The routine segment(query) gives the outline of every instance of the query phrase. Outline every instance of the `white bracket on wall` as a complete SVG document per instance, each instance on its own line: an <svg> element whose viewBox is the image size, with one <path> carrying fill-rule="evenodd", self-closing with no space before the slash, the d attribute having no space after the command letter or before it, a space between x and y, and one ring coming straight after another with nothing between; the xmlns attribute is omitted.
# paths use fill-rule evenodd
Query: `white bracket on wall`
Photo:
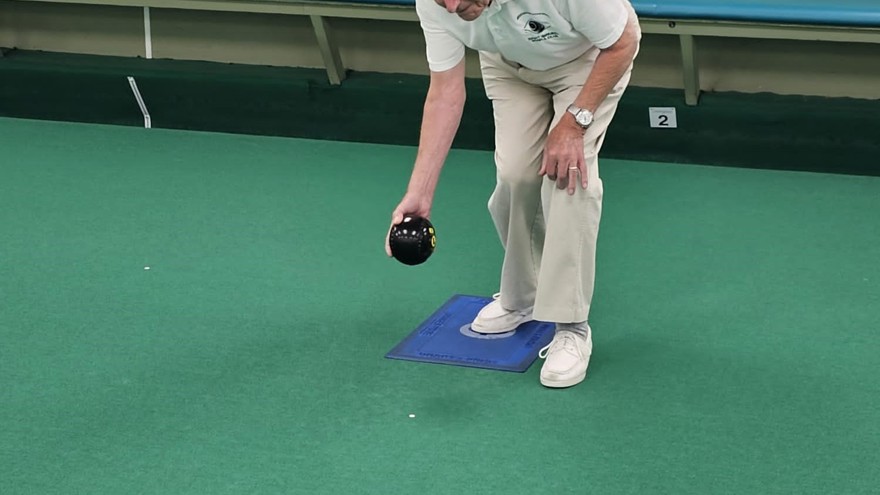
<svg viewBox="0 0 880 495"><path fill-rule="evenodd" d="M145 56L148 60L153 58L151 25L150 7L143 7L144 27L145 51Z"/></svg>
<svg viewBox="0 0 880 495"><path fill-rule="evenodd" d="M333 85L339 85L345 79L346 75L344 66L342 62L340 52L333 36L330 25L325 18L319 15L309 15L313 27L319 48L326 69L328 73L328 80Z"/></svg>

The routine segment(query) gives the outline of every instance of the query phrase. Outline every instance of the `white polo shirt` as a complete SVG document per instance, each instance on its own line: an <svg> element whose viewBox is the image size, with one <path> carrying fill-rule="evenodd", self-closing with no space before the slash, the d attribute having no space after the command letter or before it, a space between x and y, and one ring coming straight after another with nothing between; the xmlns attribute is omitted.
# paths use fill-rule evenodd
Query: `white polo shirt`
<svg viewBox="0 0 880 495"><path fill-rule="evenodd" d="M431 71L440 72L451 69L462 60L466 47L481 51L499 53L506 59L535 70L545 70L570 62L593 47L606 48L618 40L625 28L631 8L627 0L493 0L477 19L469 22L449 12L433 0L416 0L416 8L426 40L428 63Z"/></svg>

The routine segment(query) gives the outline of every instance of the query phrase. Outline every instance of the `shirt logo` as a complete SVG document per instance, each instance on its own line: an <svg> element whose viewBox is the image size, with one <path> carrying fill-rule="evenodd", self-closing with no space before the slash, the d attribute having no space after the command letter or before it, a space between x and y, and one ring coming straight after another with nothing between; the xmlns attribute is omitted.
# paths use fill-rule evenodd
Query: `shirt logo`
<svg viewBox="0 0 880 495"><path fill-rule="evenodd" d="M527 32L540 33L546 29L546 26L538 21L534 20L529 20L526 24L525 28Z"/></svg>
<svg viewBox="0 0 880 495"><path fill-rule="evenodd" d="M554 31L549 21L549 15L544 13L537 13L525 12L517 16L517 20L523 23L523 32L527 35L527 39L532 42L540 42L560 37L558 32Z"/></svg>

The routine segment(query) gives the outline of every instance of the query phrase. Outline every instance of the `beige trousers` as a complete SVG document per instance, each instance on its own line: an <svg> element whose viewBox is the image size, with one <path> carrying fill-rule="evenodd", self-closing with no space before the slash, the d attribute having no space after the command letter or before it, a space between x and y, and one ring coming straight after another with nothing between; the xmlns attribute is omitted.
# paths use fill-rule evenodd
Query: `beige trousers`
<svg viewBox="0 0 880 495"><path fill-rule="evenodd" d="M500 286L502 307L511 310L524 309L534 305L534 319L560 323L582 322L588 320L594 287L596 247L602 208L603 186L599 173L598 156L607 128L615 113L619 101L630 79L631 67L598 109L584 137L584 153L588 174L588 187L585 191L579 184L574 195L557 188L554 182L538 175L545 141L548 133L580 92L597 57L599 50L591 50L576 60L547 71L530 70L505 60L499 54L480 52L480 59L485 90L493 105L495 129L495 159L497 170L497 185L487 205L505 250Z"/></svg>

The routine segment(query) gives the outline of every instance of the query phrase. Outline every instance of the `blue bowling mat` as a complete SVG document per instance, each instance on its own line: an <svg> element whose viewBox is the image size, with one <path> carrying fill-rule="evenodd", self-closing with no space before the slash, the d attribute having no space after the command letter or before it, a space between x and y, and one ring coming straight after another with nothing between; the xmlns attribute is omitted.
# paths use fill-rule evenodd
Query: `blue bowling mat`
<svg viewBox="0 0 880 495"><path fill-rule="evenodd" d="M464 295L455 295L385 356L387 358L509 371L525 372L536 358L541 348L549 344L555 334L555 324L533 321L521 325L514 331L493 335L478 334L470 329L470 324L481 309L493 299Z"/></svg>

